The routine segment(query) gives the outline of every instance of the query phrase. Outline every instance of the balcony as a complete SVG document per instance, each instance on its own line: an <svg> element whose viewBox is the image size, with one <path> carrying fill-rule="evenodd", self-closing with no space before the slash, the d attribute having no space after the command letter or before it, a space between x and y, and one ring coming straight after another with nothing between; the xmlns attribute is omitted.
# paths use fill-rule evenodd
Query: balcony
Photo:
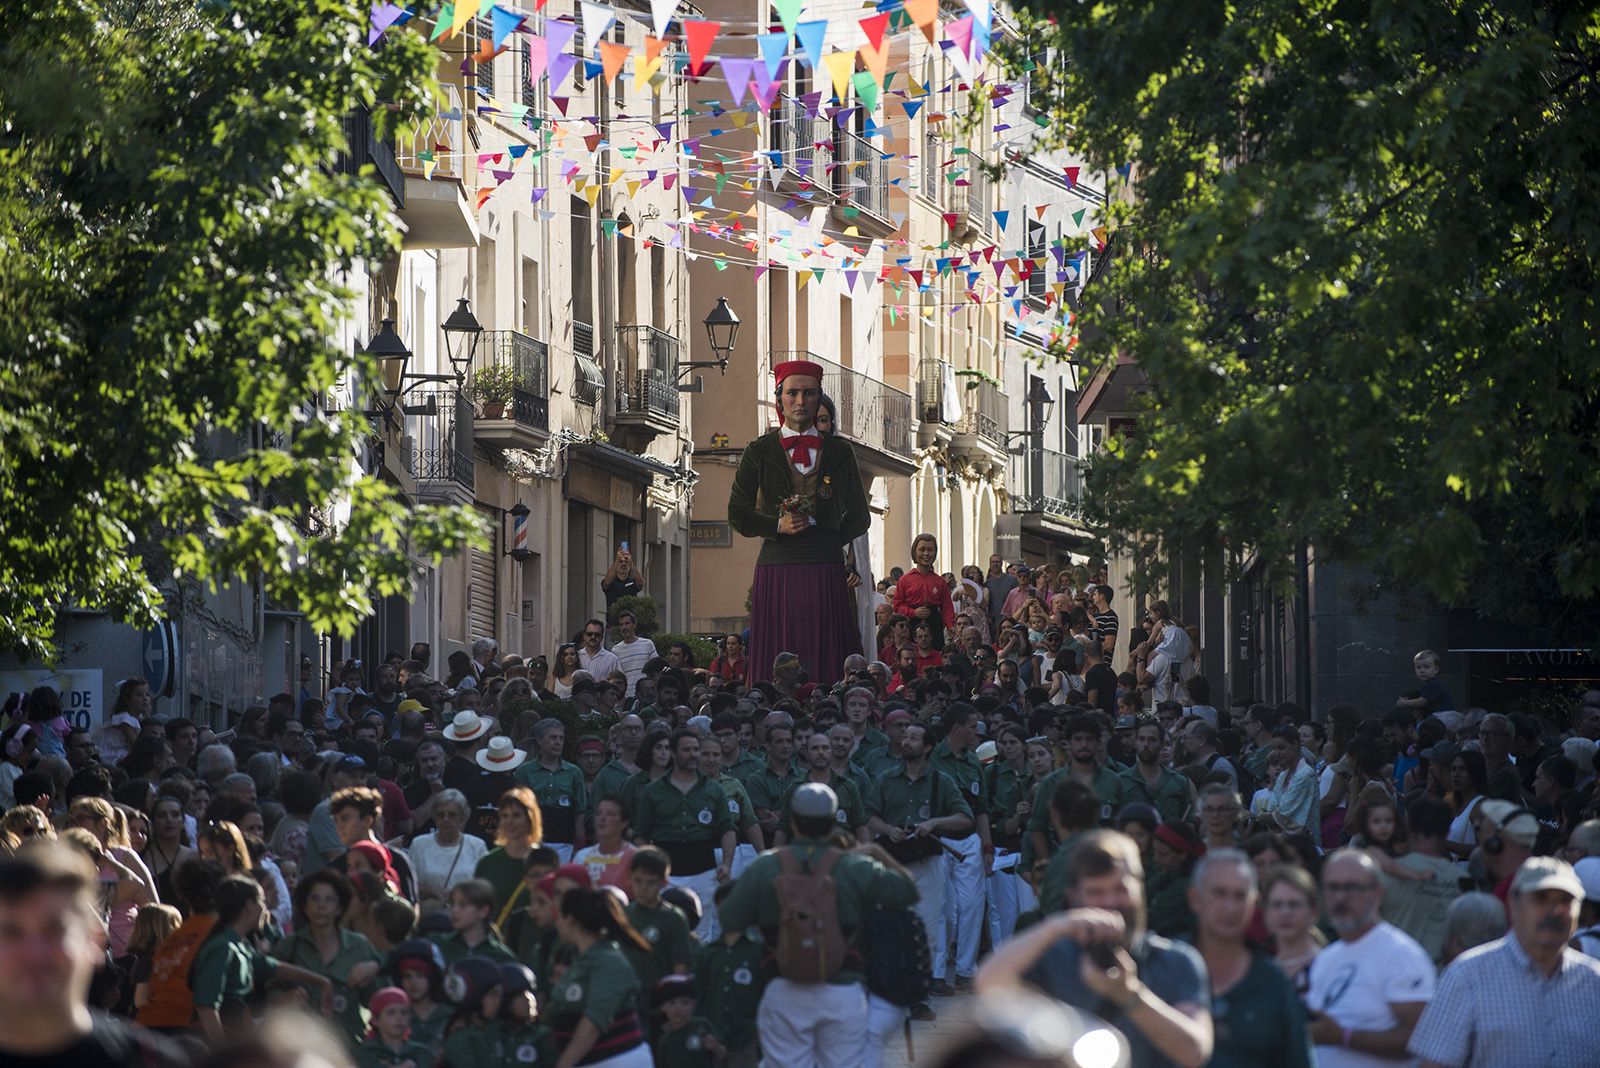
<svg viewBox="0 0 1600 1068"><path fill-rule="evenodd" d="M839 131L836 140L836 165L833 175L833 187L838 200L833 209L834 215L845 225L856 225L866 236L887 237L895 230L889 206L890 189L884 155L864 137L849 131Z"/></svg>
<svg viewBox="0 0 1600 1068"><path fill-rule="evenodd" d="M951 366L944 360L925 358L920 361L917 392L917 412L919 420L925 425L942 425L953 424L960 419L959 388L952 388L955 384Z"/></svg>
<svg viewBox="0 0 1600 1068"><path fill-rule="evenodd" d="M983 169L982 165L973 163L963 177L966 181L966 213L973 229L980 232L988 229L992 208L992 185L989 174Z"/></svg>
<svg viewBox="0 0 1600 1068"><path fill-rule="evenodd" d="M677 388L677 375L680 347L678 338L647 325L618 326L618 345L619 371L628 385L627 391L619 395L616 421L619 426L627 426L651 435L676 431L680 422L680 395Z"/></svg>
<svg viewBox="0 0 1600 1068"><path fill-rule="evenodd" d="M1008 425L1008 396L990 381L966 377L967 388L961 390L961 406L963 414L955 426L956 438L953 444L958 450L967 446L989 451L995 456L1003 456Z"/></svg>
<svg viewBox="0 0 1600 1068"><path fill-rule="evenodd" d="M433 115L397 144L396 161L405 178L405 197L401 217L406 227L403 244L405 249L436 249L475 247L479 242L479 234L469 200L474 176L475 152L467 126L466 111L460 87L444 82L435 100Z"/></svg>
<svg viewBox="0 0 1600 1068"><path fill-rule="evenodd" d="M591 407L597 405L605 390L605 379L595 347L594 329L592 325L574 320L572 326L574 361L574 374L573 385L574 399L577 403Z"/></svg>
<svg viewBox="0 0 1600 1068"><path fill-rule="evenodd" d="M1010 478L1012 512L1023 514L1031 513L1081 521L1084 514L1083 508L1081 471L1077 457L1056 451L1027 449L1023 454L1012 456Z"/></svg>
<svg viewBox="0 0 1600 1068"><path fill-rule="evenodd" d="M510 394L508 400L491 401L479 396L479 414L473 426L478 440L502 448L535 449L543 445L549 429L548 344L517 331L504 330L484 332L471 372L471 385L480 389L492 383L502 395L509 378Z"/></svg>
<svg viewBox="0 0 1600 1068"><path fill-rule="evenodd" d="M878 380L806 351L773 352L772 357L774 364L792 360L809 360L824 366L823 390L833 400L838 416L835 432L870 451L858 457L862 463L893 474L910 474L914 469L914 451L912 427L915 404L911 395Z"/></svg>
<svg viewBox="0 0 1600 1068"><path fill-rule="evenodd" d="M786 192L832 193L832 185L827 176L828 166L834 162L835 139L832 124L818 113L809 110L803 102L791 96L783 95L771 124L771 149L782 154L783 168L780 174L780 189Z"/></svg>
<svg viewBox="0 0 1600 1068"><path fill-rule="evenodd" d="M473 503L475 486L473 447L474 412L470 399L457 389L417 394L413 403L427 411L406 416L406 433L403 452L407 472L415 479L417 502L461 505Z"/></svg>
<svg viewBox="0 0 1600 1068"><path fill-rule="evenodd" d="M372 165L376 176L393 197L397 209L405 209L405 177L396 159L396 143L393 128L380 138L374 126L370 109L358 108L345 115L344 126L347 148L338 157L336 167L338 173L359 176L366 165Z"/></svg>

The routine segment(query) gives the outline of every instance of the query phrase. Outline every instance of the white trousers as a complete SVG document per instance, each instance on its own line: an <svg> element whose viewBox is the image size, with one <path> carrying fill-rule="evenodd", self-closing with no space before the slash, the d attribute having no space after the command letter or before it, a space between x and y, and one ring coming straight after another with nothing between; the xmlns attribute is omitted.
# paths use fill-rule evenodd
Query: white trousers
<svg viewBox="0 0 1600 1068"><path fill-rule="evenodd" d="M1014 934L1020 914L1033 907L1032 890L1016 873L1016 868L989 873L987 877L988 921L991 946L997 948Z"/></svg>
<svg viewBox="0 0 1600 1068"><path fill-rule="evenodd" d="M975 833L961 839L943 839L951 848L965 855L961 860L947 853L943 858L948 883L944 906L948 928L945 939L953 937L956 947L955 975L968 978L975 975L984 919L986 865L979 836ZM947 978L939 954L935 953L934 978Z"/></svg>
<svg viewBox="0 0 1600 1068"><path fill-rule="evenodd" d="M885 1049L892 1043L900 1041L908 1011L868 992L868 1016L866 1040L861 1068L881 1068Z"/></svg>
<svg viewBox="0 0 1600 1068"><path fill-rule="evenodd" d="M760 1004L757 1021L765 1068L860 1068L867 1038L868 1002L863 984L799 984L777 977L767 986Z"/></svg>
<svg viewBox="0 0 1600 1068"><path fill-rule="evenodd" d="M741 842L735 852L731 869L731 878L736 879L743 873L758 856L754 846L746 842ZM720 846L714 850L719 866L723 861L723 851Z"/></svg>
<svg viewBox="0 0 1600 1068"><path fill-rule="evenodd" d="M946 884L948 879L945 867L945 856L941 854L916 862L908 867L920 894L915 909L924 925L930 949L931 972L932 978L943 978L947 954L947 943L945 913Z"/></svg>
<svg viewBox="0 0 1600 1068"><path fill-rule="evenodd" d="M700 900L702 915L700 923L694 932L702 944L709 944L720 936L721 930L713 897L717 888L716 867L701 873L684 876L673 874L668 881L670 885L683 887L694 891Z"/></svg>

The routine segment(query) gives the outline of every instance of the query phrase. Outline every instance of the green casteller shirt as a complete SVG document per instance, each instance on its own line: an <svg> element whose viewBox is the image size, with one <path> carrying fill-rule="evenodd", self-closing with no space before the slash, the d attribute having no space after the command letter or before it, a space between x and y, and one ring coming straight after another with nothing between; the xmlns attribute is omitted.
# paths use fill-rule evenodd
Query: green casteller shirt
<svg viewBox="0 0 1600 1068"><path fill-rule="evenodd" d="M870 527L870 515L864 485L853 447L844 437L823 434L820 452L808 481L814 482L811 514L814 524L799 534L778 536L779 504L795 492L793 468L780 441L780 430L774 429L749 443L744 449L730 489L727 512L730 525L743 537L764 539L757 564L812 563L841 563L844 547Z"/></svg>
<svg viewBox="0 0 1600 1068"><path fill-rule="evenodd" d="M1010 834L1004 830L1004 824L1016 811L1018 804L1030 796L1034 781L1026 771L1019 772L1006 762L997 760L986 769L986 785L993 838L997 844L1015 850L1025 835L1027 819L1022 820L1016 833Z"/></svg>
<svg viewBox="0 0 1600 1068"><path fill-rule="evenodd" d="M1147 782L1136 764L1123 773L1122 777L1125 783L1124 803L1141 802L1154 806L1165 823L1174 823L1183 820L1190 810L1191 804L1192 785L1185 775L1169 767L1162 767L1153 790Z"/></svg>
<svg viewBox="0 0 1600 1068"><path fill-rule="evenodd" d="M490 1068L500 1062L500 1025L494 1021L486 1024L469 1024L454 1031L446 1038L444 1048L444 1068Z"/></svg>
<svg viewBox="0 0 1600 1068"><path fill-rule="evenodd" d="M1044 877L1041 881L1038 895L1039 911L1044 914L1065 911L1066 907L1065 893L1068 881L1068 866L1071 854L1087 832L1078 832L1070 836L1056 847L1050 858Z"/></svg>
<svg viewBox="0 0 1600 1068"><path fill-rule="evenodd" d="M747 829L757 822L754 806L744 785L736 778L724 773L715 782L727 794L728 803L727 808L736 830L742 839Z"/></svg>
<svg viewBox="0 0 1600 1068"><path fill-rule="evenodd" d="M598 800L609 797L620 798L623 784L635 775L636 771L630 769L619 761L614 759L606 764L598 771L589 795L589 807L591 812Z"/></svg>
<svg viewBox="0 0 1600 1068"><path fill-rule="evenodd" d="M849 781L854 784L864 804L866 797L870 791L872 783L872 776L868 774L864 768L853 760L847 763L847 770L845 774Z"/></svg>
<svg viewBox="0 0 1600 1068"><path fill-rule="evenodd" d="M768 810L775 813L780 810L784 797L793 783L794 777L789 771L781 775L774 772L767 762L763 762L758 770L744 781L751 801L755 808Z"/></svg>
<svg viewBox="0 0 1600 1068"><path fill-rule="evenodd" d="M257 978L268 980L274 974L278 961L261 954L251 943L230 928L203 943L193 961L191 986L196 1008L209 1008L221 1011L227 1006L244 1006L254 992Z"/></svg>
<svg viewBox="0 0 1600 1068"><path fill-rule="evenodd" d="M1272 960L1256 952L1245 976L1222 996L1215 998L1212 1007L1216 1037L1213 1055L1207 1068L1250 1068L1269 1063L1280 1068L1312 1068L1318 1062L1307 1028L1306 1013L1290 982Z"/></svg>
<svg viewBox="0 0 1600 1068"><path fill-rule="evenodd" d="M480 859L474 869L474 878L487 880L493 887L495 894L494 909L490 916L491 921L497 919L507 903L521 888L526 870L525 860L512 857L501 847L495 847Z"/></svg>
<svg viewBox="0 0 1600 1068"><path fill-rule="evenodd" d="M666 775L652 783L640 793L633 820L636 840L655 843L668 842L673 843L709 841L716 843L724 833L734 830L734 822L729 812L727 796L717 784L702 775L698 775L695 783L687 792L681 791Z"/></svg>
<svg viewBox="0 0 1600 1068"><path fill-rule="evenodd" d="M741 1049L755 1042L757 1011L766 984L762 966L765 950L761 942L742 931L733 943L720 938L703 946L693 970L698 1000L697 1007L713 1025L731 1051Z"/></svg>
<svg viewBox="0 0 1600 1068"><path fill-rule="evenodd" d="M877 750L870 754L862 764L871 779L875 780L902 763L902 758L896 755L887 747Z"/></svg>
<svg viewBox="0 0 1600 1068"><path fill-rule="evenodd" d="M836 822L840 828L853 835L857 828L865 826L867 819L866 809L856 785L852 781L832 774L827 784L835 792L839 805L836 814ZM804 778L791 784L781 803L779 827L787 835L790 830L790 804L795 790L811 780Z"/></svg>
<svg viewBox="0 0 1600 1068"><path fill-rule="evenodd" d="M1044 834L1053 850L1058 844L1050 817L1050 803L1058 783L1072 774L1069 763L1046 776L1034 789L1033 799L1020 850L1022 870L1030 870L1037 859L1031 836L1035 832ZM1097 769L1090 786L1101 802L1100 817L1102 824L1109 824L1125 802L1127 787L1122 775L1109 763Z"/></svg>
<svg viewBox="0 0 1600 1068"><path fill-rule="evenodd" d="M447 934L437 934L429 937L440 949L447 967L469 956L483 957L498 962L513 962L517 960L515 954L505 945L491 934L486 936L484 940L473 945L469 946L459 932L453 931Z"/></svg>
<svg viewBox="0 0 1600 1068"><path fill-rule="evenodd" d="M436 1002L428 1016L420 1016L413 1005L411 1020L411 1040L422 1044L430 1050L436 1061L443 1057L445 1031L454 1011L451 1005Z"/></svg>
<svg viewBox="0 0 1600 1068"><path fill-rule="evenodd" d="M278 960L329 978L332 984L333 1002L333 1022L353 1043L361 1043L366 1036L369 1015L365 1003L384 983L381 973L360 987L352 988L345 980L352 968L367 961L382 964L383 958L367 938L360 933L339 928L339 947L331 961L325 962L310 931L299 931L280 940L272 949L272 956ZM311 986L303 986L311 1005L317 1005L321 989Z"/></svg>
<svg viewBox="0 0 1600 1068"><path fill-rule="evenodd" d="M867 730L861 737L852 758L865 768L868 757L877 752L886 751L889 746L889 740L886 734L875 727L869 726Z"/></svg>
<svg viewBox="0 0 1600 1068"><path fill-rule="evenodd" d="M750 777L766 765L766 761L760 756L748 750L741 750L739 758L734 761L723 766L723 775L731 776L747 787Z"/></svg>
<svg viewBox="0 0 1600 1068"><path fill-rule="evenodd" d="M653 991L662 978L674 974L686 974L691 963L692 943L686 916L676 907L663 901L652 907L635 902L626 906L625 911L630 925L652 945L649 954L630 944L624 944L623 951L638 976L642 990Z"/></svg>
<svg viewBox="0 0 1600 1068"><path fill-rule="evenodd" d="M983 765L971 749L959 757L943 742L936 745L929 758L929 764L948 775L958 786L968 802L973 814L988 814L990 804L986 800Z"/></svg>
<svg viewBox="0 0 1600 1068"><path fill-rule="evenodd" d="M1192 940L1195 918L1189 905L1187 895L1191 880L1188 874L1174 872L1152 865L1145 875L1145 890L1147 906L1147 922L1150 930L1167 938L1173 939Z"/></svg>
<svg viewBox="0 0 1600 1068"><path fill-rule="evenodd" d="M654 1046L654 1059L656 1068L713 1068L716 1061L705 1039L709 1036L721 1042L721 1035L709 1020L699 1016L691 1018L682 1028L662 1031Z"/></svg>
<svg viewBox="0 0 1600 1068"><path fill-rule="evenodd" d="M356 1047L355 1060L356 1068L387 1068L409 1061L417 1068L433 1068L435 1052L427 1045L414 1039L401 1042L399 1049L394 1049L375 1036Z"/></svg>
<svg viewBox="0 0 1600 1068"><path fill-rule="evenodd" d="M641 981L616 943L602 940L577 956L554 987L548 1000L541 1003L543 1019L560 1032L572 1032L582 1019L590 1019L603 1036L619 1018L636 1013Z"/></svg>
<svg viewBox="0 0 1600 1068"><path fill-rule="evenodd" d="M499 1042L500 1050L499 1065L505 1068L522 1068L526 1066L555 1065L559 1055L553 1031L548 1027L531 1021L519 1023L501 1021L498 1025L500 1029Z"/></svg>
<svg viewBox="0 0 1600 1068"><path fill-rule="evenodd" d="M562 759L554 771L538 761L525 763L513 773L513 780L534 790L539 802L542 820L543 840L547 843L573 844L577 841L578 821L589 804L582 770L575 765Z"/></svg>
<svg viewBox="0 0 1600 1068"><path fill-rule="evenodd" d="M911 907L919 898L914 880L902 870L891 869L867 855L845 851L831 869L837 896L836 916L847 939L853 942L856 932L875 906L887 908ZM769 947L776 944L780 913L775 881L782 868L778 850L770 850L758 857L736 882L718 910L724 930L741 930L758 925ZM803 868L815 864L830 845L818 839L801 838L781 848L796 855ZM862 981L861 972L847 968L831 981L838 986Z"/></svg>
<svg viewBox="0 0 1600 1068"><path fill-rule="evenodd" d="M634 831L637 836L636 816L638 811L640 794L654 781L645 770L627 778L621 786L618 797L630 821L635 823ZM666 774L659 777L666 778Z"/></svg>
<svg viewBox="0 0 1600 1068"><path fill-rule="evenodd" d="M928 763L915 781L908 776L905 763L901 762L875 782L872 796L867 803L868 812L894 827L908 829L924 820L947 817L955 814L972 815L972 809L956 782ZM936 798L933 786L936 776L939 784Z"/></svg>

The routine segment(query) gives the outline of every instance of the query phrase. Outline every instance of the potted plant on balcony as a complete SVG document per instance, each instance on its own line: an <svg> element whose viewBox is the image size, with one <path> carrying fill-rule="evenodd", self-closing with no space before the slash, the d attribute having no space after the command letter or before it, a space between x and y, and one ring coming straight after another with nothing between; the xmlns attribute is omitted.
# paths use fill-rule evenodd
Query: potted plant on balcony
<svg viewBox="0 0 1600 1068"><path fill-rule="evenodd" d="M506 406L512 401L514 391L521 383L520 375L508 364L495 364L480 368L474 372L469 390L472 396L479 402L481 417L488 419L503 419Z"/></svg>

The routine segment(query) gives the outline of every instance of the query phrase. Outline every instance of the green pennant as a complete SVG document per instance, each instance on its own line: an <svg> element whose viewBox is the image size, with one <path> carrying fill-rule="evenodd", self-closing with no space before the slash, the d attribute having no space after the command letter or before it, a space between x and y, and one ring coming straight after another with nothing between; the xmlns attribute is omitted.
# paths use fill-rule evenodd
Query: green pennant
<svg viewBox="0 0 1600 1068"><path fill-rule="evenodd" d="M449 28L453 21L454 9L453 3L446 2L440 10L435 19L434 26L429 41L436 41Z"/></svg>
<svg viewBox="0 0 1600 1068"><path fill-rule="evenodd" d="M871 72L867 71L860 71L853 74L853 79L856 95L868 113L875 111L879 98L879 87Z"/></svg>
<svg viewBox="0 0 1600 1068"><path fill-rule="evenodd" d="M794 33L805 0L772 0L773 6L778 13L781 22L786 32L792 37Z"/></svg>

